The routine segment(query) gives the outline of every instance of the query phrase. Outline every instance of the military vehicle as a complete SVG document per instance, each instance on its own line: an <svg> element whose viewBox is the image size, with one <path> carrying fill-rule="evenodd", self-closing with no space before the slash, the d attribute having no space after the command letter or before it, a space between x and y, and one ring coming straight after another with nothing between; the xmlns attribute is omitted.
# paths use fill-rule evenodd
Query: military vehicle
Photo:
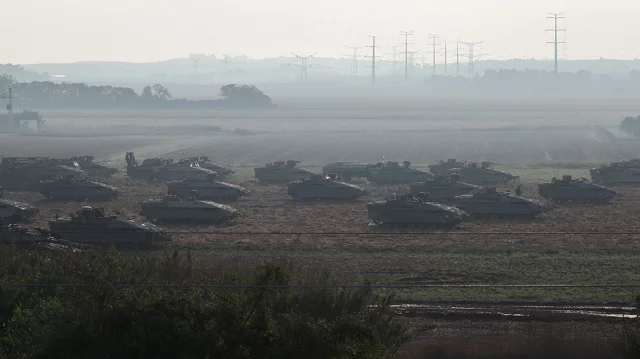
<svg viewBox="0 0 640 359"><path fill-rule="evenodd" d="M9 225L0 225L0 243L10 246L16 247L20 249L33 249L54 251L69 250L76 252L88 249L87 246L52 237L49 231L36 228L23 228L14 224Z"/></svg>
<svg viewBox="0 0 640 359"><path fill-rule="evenodd" d="M170 238L165 229L150 223L146 222L129 219L121 219L116 216L106 214L103 208L93 208L89 206L85 206L74 213L70 213L69 217L56 219L49 221L49 225L52 236L74 242L87 244L102 245L114 244L118 246L125 245L125 246L134 245L147 246L158 242L170 240Z"/></svg>
<svg viewBox="0 0 640 359"><path fill-rule="evenodd" d="M385 163L383 161L369 167L367 178L369 182L381 184L398 184L425 181L433 177L433 174L410 167L411 163L405 160L401 166L398 162L390 161Z"/></svg>
<svg viewBox="0 0 640 359"><path fill-rule="evenodd" d="M188 198L195 195L195 198L207 200L235 200L246 194L247 190L240 186L220 181L217 180L217 175L211 175L206 178L208 179L187 179L180 181L175 181L167 182L169 195L174 195L180 198Z"/></svg>
<svg viewBox="0 0 640 359"><path fill-rule="evenodd" d="M592 180L597 183L605 185L640 185L640 158L628 161L615 162L608 165L603 165L598 168L594 168L590 170L590 175Z"/></svg>
<svg viewBox="0 0 640 359"><path fill-rule="evenodd" d="M2 159L2 167L0 170L0 183L6 190L22 190L39 191L40 187L40 181L52 179L59 176L72 174L79 175L85 175L77 163L70 165L60 164L57 160L46 157L6 157Z"/></svg>
<svg viewBox="0 0 640 359"><path fill-rule="evenodd" d="M552 177L551 182L538 184L540 196L549 199L559 202L564 202L568 201L577 202L610 202L617 194L614 190L589 182L585 179L573 179L568 175L564 175L561 180Z"/></svg>
<svg viewBox="0 0 640 359"><path fill-rule="evenodd" d="M327 174L334 173L338 175L338 178L344 181L350 181L354 178L364 178L368 177L370 164L350 162L333 162L325 165L322 169L322 174Z"/></svg>
<svg viewBox="0 0 640 359"><path fill-rule="evenodd" d="M200 167L214 171L220 177L224 177L235 172L230 168L212 163L208 157L204 156L200 156L198 157L192 157L180 160L182 161L186 161L194 163L198 163Z"/></svg>
<svg viewBox="0 0 640 359"><path fill-rule="evenodd" d="M125 159L127 163L127 173L130 178L149 180L160 180L164 181L177 180L181 180L189 178L194 179L205 179L210 175L216 172L200 167L198 163L185 160L181 160L176 163L171 159L153 158L146 159L140 164L137 163L133 152L127 152Z"/></svg>
<svg viewBox="0 0 640 359"><path fill-rule="evenodd" d="M194 198L186 199L181 199L176 196L165 196L161 199L150 199L141 202L141 210L140 215L144 216L153 222L158 223L214 223L226 221L236 217L239 213L237 210L229 206L209 201L198 200Z"/></svg>
<svg viewBox="0 0 640 359"><path fill-rule="evenodd" d="M509 182L518 179L518 177L503 171L501 171L491 168L492 163L486 161L479 164L474 162L458 161L455 159L448 159L447 162L441 161L436 164L429 165L429 168L432 173L442 176L447 176L455 173L459 175L463 181L472 184L487 186L497 185Z"/></svg>
<svg viewBox="0 0 640 359"><path fill-rule="evenodd" d="M4 191L2 187L0 187L0 224L11 224L28 220L28 219L39 213L39 209L28 204L7 199L4 198Z"/></svg>
<svg viewBox="0 0 640 359"><path fill-rule="evenodd" d="M456 174L453 174L448 176L436 176L432 179L425 182L418 182L410 185L411 193L415 195L422 193L428 193L430 201L441 202L446 202L453 201L456 196L467 194L482 190L481 186L476 185L460 181L460 176Z"/></svg>
<svg viewBox="0 0 640 359"><path fill-rule="evenodd" d="M488 187L479 192L455 197L454 202L456 207L476 217L495 217L499 218L508 217L528 217L532 218L543 212L546 207L542 203L531 199L513 195L507 192L498 192L495 187Z"/></svg>
<svg viewBox="0 0 640 359"><path fill-rule="evenodd" d="M427 193L420 193L417 197L410 194L396 195L395 194L383 201L372 202L367 205L368 217L375 223L382 226L399 227L413 227L417 228L432 227L438 227L451 228L457 225L468 217L466 213L460 209L429 201Z"/></svg>
<svg viewBox="0 0 640 359"><path fill-rule="evenodd" d="M318 200L354 200L361 197L367 193L364 190L357 186L338 181L339 176L336 174L329 174L325 176L314 174L300 181L292 181L287 184L288 192L294 199L309 200L309 199Z"/></svg>
<svg viewBox="0 0 640 359"><path fill-rule="evenodd" d="M308 177L316 172L307 169L298 167L297 165L300 161L287 160L289 161L279 161L266 164L264 167L254 168L255 178L264 183L284 183L292 181L298 181Z"/></svg>
<svg viewBox="0 0 640 359"><path fill-rule="evenodd" d="M117 198L120 193L119 189L113 186L91 180L85 176L65 175L51 180L45 181L41 181L41 188L40 193L49 199L58 200L75 200L79 201L92 200L112 200Z"/></svg>
<svg viewBox="0 0 640 359"><path fill-rule="evenodd" d="M55 160L55 162L63 165L72 166L78 165L81 170L85 172L88 176L95 177L110 177L119 171L115 168L111 168L94 162L94 157L86 155L82 156L73 157L65 159L59 159Z"/></svg>

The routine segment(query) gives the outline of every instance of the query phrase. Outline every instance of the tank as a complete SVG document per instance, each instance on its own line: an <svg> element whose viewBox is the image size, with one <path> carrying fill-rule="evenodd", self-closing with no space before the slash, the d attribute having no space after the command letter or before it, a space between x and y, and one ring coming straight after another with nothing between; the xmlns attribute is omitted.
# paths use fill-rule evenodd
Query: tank
<svg viewBox="0 0 640 359"><path fill-rule="evenodd" d="M67 176L61 176L55 179L47 181L41 181L41 188L40 193L49 199L58 200L72 200L76 201L95 200L112 200L117 198L120 193L119 189L113 186L91 180L85 176L65 175Z"/></svg>
<svg viewBox="0 0 640 359"><path fill-rule="evenodd" d="M604 185L640 185L640 159L633 159L635 160L627 161L615 162L608 165L603 165L598 168L594 168L590 170L591 179L596 183Z"/></svg>
<svg viewBox="0 0 640 359"><path fill-rule="evenodd" d="M507 192L498 192L495 187L488 187L479 192L455 197L454 202L456 207L476 217L528 217L532 218L543 212L545 208L543 203L528 198L512 195Z"/></svg>
<svg viewBox="0 0 640 359"><path fill-rule="evenodd" d="M49 231L36 228L23 228L14 224L9 225L0 225L0 243L21 249L34 250L32 249L53 251L70 250L76 252L88 249L86 245L79 244L60 239L53 238Z"/></svg>
<svg viewBox="0 0 640 359"><path fill-rule="evenodd" d="M189 179L205 179L210 175L216 172L200 167L198 163L185 160L181 160L177 163L170 159L154 158L145 159L140 165L136 160L133 152L127 152L126 156L127 166L127 174L130 178L148 180L150 181L155 180L167 181Z"/></svg>
<svg viewBox="0 0 640 359"><path fill-rule="evenodd" d="M192 157L180 160L181 161L186 161L196 163L201 167L215 172L220 177L224 177L234 173L232 169L222 165L214 164L208 157L204 156L200 156L196 157Z"/></svg>
<svg viewBox="0 0 640 359"><path fill-rule="evenodd" d="M254 168L255 178L264 183L284 183L292 181L299 181L310 176L311 174L315 174L315 172L308 169L298 167L297 165L300 161L287 160L289 161L280 161L266 164L264 167Z"/></svg>
<svg viewBox="0 0 640 359"><path fill-rule="evenodd" d="M492 162L483 162L479 164L474 162L458 161L455 159L448 159L447 162L441 161L438 163L429 166L431 172L437 175L443 176L447 176L452 174L456 174L460 175L461 180L467 183L484 186L492 186L507 183L519 178L506 172L491 168Z"/></svg>
<svg viewBox="0 0 640 359"><path fill-rule="evenodd" d="M294 199L309 200L309 199L320 200L354 200L359 198L366 194L364 190L357 186L338 181L339 176L336 174L330 174L323 176L316 174L300 181L292 181L287 184L288 192Z"/></svg>
<svg viewBox="0 0 640 359"><path fill-rule="evenodd" d="M240 186L220 181L217 180L217 175L211 175L204 179L187 179L180 181L175 181L167 182L168 190L168 195L174 195L180 198L188 198L195 195L196 198L206 200L235 200L246 194L247 190Z"/></svg>
<svg viewBox="0 0 640 359"><path fill-rule="evenodd" d="M383 226L398 227L413 227L417 228L436 227L452 228L467 218L468 216L465 212L457 208L434 202L429 202L427 194L423 193L416 196L410 194L396 195L395 194L383 201L372 202L367 205L368 217L375 223Z"/></svg>
<svg viewBox="0 0 640 359"><path fill-rule="evenodd" d="M460 176L456 174L454 174L447 176L436 176L432 179L425 182L418 182L410 185L411 193L416 196L420 193L428 193L430 201L443 202L449 202L454 200L456 196L467 194L482 190L481 186L476 185L460 181Z"/></svg>
<svg viewBox="0 0 640 359"><path fill-rule="evenodd" d="M28 204L11 200L4 198L4 190L0 186L0 224L11 224L26 221L38 213L39 213L39 209Z"/></svg>
<svg viewBox="0 0 640 359"><path fill-rule="evenodd" d="M366 178L369 172L369 164L362 163L348 162L333 162L325 165L322 169L322 174L328 174L333 173L337 174L340 179L344 181L350 181L354 178Z"/></svg>
<svg viewBox="0 0 640 359"><path fill-rule="evenodd" d="M68 175L75 175L82 176L86 175L79 167L77 163L70 165L60 164L57 160L46 157L5 157L2 161L2 168L0 168L0 185L7 190L17 190L40 191L40 181L53 179L59 176Z"/></svg>
<svg viewBox="0 0 640 359"><path fill-rule="evenodd" d="M74 166L74 163L78 165L81 170L85 172L88 176L95 177L111 177L119 171L115 168L111 168L94 162L94 157L86 155L84 156L80 156L57 160L57 162L61 164L70 166Z"/></svg>
<svg viewBox="0 0 640 359"><path fill-rule="evenodd" d="M209 201L198 200L193 198L185 200L179 198L175 196L166 196L161 199L150 199L141 202L141 215L156 223L216 223L226 221L236 217L239 213L237 210L229 206Z"/></svg>
<svg viewBox="0 0 640 359"><path fill-rule="evenodd" d="M399 184L426 181L434 176L430 173L412 168L409 161L404 161L402 165L397 162L391 161L385 162L387 163L380 162L374 165L369 166L367 178L369 182L381 184Z"/></svg>
<svg viewBox="0 0 640 359"><path fill-rule="evenodd" d="M130 219L122 219L112 215L107 215L102 208L93 208L89 206L86 206L65 218L60 218L49 221L50 232L55 237L78 243L101 245L114 244L118 246L127 246L134 245L145 246L152 245L158 242L167 241L170 237L163 228L147 222Z"/></svg>
<svg viewBox="0 0 640 359"><path fill-rule="evenodd" d="M568 201L577 202L610 202L617 194L614 190L589 182L585 179L573 179L568 175L564 175L561 180L552 177L551 182L539 184L539 196L555 201L562 202Z"/></svg>

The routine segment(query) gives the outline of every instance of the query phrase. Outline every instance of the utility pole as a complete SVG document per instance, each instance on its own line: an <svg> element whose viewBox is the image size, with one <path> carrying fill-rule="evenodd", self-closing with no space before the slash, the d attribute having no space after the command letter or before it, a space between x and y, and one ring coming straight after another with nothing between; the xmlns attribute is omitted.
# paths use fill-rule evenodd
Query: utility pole
<svg viewBox="0 0 640 359"><path fill-rule="evenodd" d="M440 37L437 35L429 35L429 37L432 41L432 49L433 59L432 63L433 71L433 76L437 75L436 74L436 40Z"/></svg>
<svg viewBox="0 0 640 359"><path fill-rule="evenodd" d="M192 54L194 55L190 55L190 59L191 59L194 70L194 74L197 75L198 73L199 59L198 55Z"/></svg>
<svg viewBox="0 0 640 359"><path fill-rule="evenodd" d="M566 19L562 15L564 13L549 13L550 16L547 17L547 19L554 19L554 28L545 30L548 32L553 30L554 34L554 42L546 42L550 44L554 44L554 71L556 75L558 72L558 44L566 42L558 42L558 31L566 31L566 29L558 29L558 19Z"/></svg>
<svg viewBox="0 0 640 359"><path fill-rule="evenodd" d="M393 50L392 55L392 75L397 75L397 52L396 50L398 46L390 46L392 49Z"/></svg>
<svg viewBox="0 0 640 359"><path fill-rule="evenodd" d="M300 59L300 64L298 65L292 65L300 68L300 79L306 81L307 81L307 67L311 67L311 65L307 65L307 60L313 57L316 53L309 55L305 56L301 56L294 53L290 53L295 56L296 56L296 58Z"/></svg>
<svg viewBox="0 0 640 359"><path fill-rule="evenodd" d="M372 59L372 85L376 85L376 48L379 46L376 46L376 36L369 35L372 39L372 45L370 46L365 46L372 48L372 55L370 56Z"/></svg>
<svg viewBox="0 0 640 359"><path fill-rule="evenodd" d="M12 118L13 108L13 101L12 103L13 96L12 89L10 86L8 89L8 95L2 94L0 94L0 98L9 100L9 104L6 106L10 119Z"/></svg>
<svg viewBox="0 0 640 359"><path fill-rule="evenodd" d="M447 43L445 40L444 45L444 72L445 76L448 75L448 70L447 53Z"/></svg>
<svg viewBox="0 0 640 359"><path fill-rule="evenodd" d="M351 74L355 76L359 75L358 74L358 55L357 53L360 48L362 48L363 47L347 46L347 48L349 48L353 50L353 56L351 68Z"/></svg>
<svg viewBox="0 0 640 359"><path fill-rule="evenodd" d="M469 60L468 65L468 76L473 77L475 73L475 68L474 49L475 45L477 45L482 43L484 42L459 42L464 45L468 46L469 51L467 56Z"/></svg>
<svg viewBox="0 0 640 359"><path fill-rule="evenodd" d="M409 58L408 53L409 55L408 46L408 37L413 35L413 32L402 31L400 34L405 37L405 81L409 80L408 79L408 62Z"/></svg>

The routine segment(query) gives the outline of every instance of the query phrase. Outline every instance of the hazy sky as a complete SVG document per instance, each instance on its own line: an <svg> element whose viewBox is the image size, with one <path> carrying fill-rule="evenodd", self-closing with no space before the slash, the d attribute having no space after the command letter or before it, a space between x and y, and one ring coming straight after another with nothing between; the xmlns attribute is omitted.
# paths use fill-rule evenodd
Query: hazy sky
<svg viewBox="0 0 640 359"><path fill-rule="evenodd" d="M0 32L2 36L0 63L27 63L102 60L145 62L187 56L191 53L240 54L258 58L287 55L291 52L305 54L317 52L319 57L341 57L351 52L345 46L370 45L369 34L378 36L379 53L386 54L392 51L389 47L400 43L399 31L413 31L411 49L422 51L417 56L432 50L427 46L429 34L440 34L441 41L448 40L450 55L455 51L455 41L486 41L475 50L485 54L483 58L547 58L553 55L553 47L545 42L553 39L544 30L553 24L545 18L548 12L565 12L566 19L559 23L569 31L560 37L568 42L559 48L563 58L640 58L640 29L636 25L640 7L640 0L393 0L73 0L4 0L0 5Z"/></svg>

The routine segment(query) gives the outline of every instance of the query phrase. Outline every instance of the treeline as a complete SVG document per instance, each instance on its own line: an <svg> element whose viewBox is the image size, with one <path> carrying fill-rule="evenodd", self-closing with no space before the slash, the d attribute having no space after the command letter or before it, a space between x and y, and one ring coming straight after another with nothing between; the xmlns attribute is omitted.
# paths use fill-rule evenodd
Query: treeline
<svg viewBox="0 0 640 359"><path fill-rule="evenodd" d="M0 74L0 93L11 86L13 94L14 108L162 108L204 109L209 108L261 108L273 106L271 99L254 86L230 84L222 87L220 94L221 100L210 100L192 101L184 99L174 99L169 90L160 84L145 87L140 95L132 89L127 87L107 86L92 86L82 83L59 83L47 81L21 82L17 82L10 76Z"/></svg>
<svg viewBox="0 0 640 359"><path fill-rule="evenodd" d="M345 289L317 287L335 284L329 273L299 273L290 263L282 262L243 266L238 263L217 263L215 267L196 264L189 256L172 255L140 257L122 254L115 251L80 253L65 252L57 253L54 258L35 252L16 253L9 248L1 247L0 255L0 358L277 358L281 359L314 358L374 359L391 357L408 337L407 327L389 311L389 297L378 297L368 287ZM310 285L310 288L289 288L296 284ZM239 288L223 287L229 285L244 286ZM53 284L64 284L68 286L48 286Z"/></svg>
<svg viewBox="0 0 640 359"><path fill-rule="evenodd" d="M586 71L581 71L574 73L556 73L551 71L529 70L486 70L484 74L469 78L460 76L436 76L425 79L424 83L428 89L436 91L448 91L463 93L473 93L485 95L508 94L520 94L549 96L550 95L617 95L640 94L640 71L632 70L627 76L615 78L607 75L595 75Z"/></svg>

